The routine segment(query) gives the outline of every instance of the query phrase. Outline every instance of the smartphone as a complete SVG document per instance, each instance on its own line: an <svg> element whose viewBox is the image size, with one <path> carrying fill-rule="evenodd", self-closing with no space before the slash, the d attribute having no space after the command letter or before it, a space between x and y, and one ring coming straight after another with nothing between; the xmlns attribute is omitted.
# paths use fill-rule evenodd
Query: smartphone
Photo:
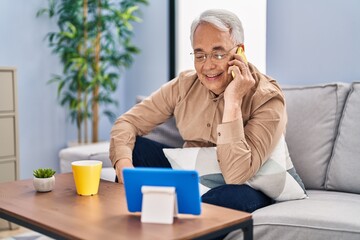
<svg viewBox="0 0 360 240"><path fill-rule="evenodd" d="M248 62L242 47L239 47L237 50L236 54L240 55L243 61L247 64L248 64Z"/></svg>
<svg viewBox="0 0 360 240"><path fill-rule="evenodd" d="M236 54L241 56L242 60L247 64L248 64L248 62L242 47L238 47ZM232 71L232 75L234 79L235 75Z"/></svg>

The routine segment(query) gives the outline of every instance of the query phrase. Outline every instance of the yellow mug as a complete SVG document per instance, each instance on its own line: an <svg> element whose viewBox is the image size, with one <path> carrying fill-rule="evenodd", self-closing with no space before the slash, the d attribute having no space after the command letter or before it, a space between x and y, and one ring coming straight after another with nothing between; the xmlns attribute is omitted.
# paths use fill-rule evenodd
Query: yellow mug
<svg viewBox="0 0 360 240"><path fill-rule="evenodd" d="M102 162L101 161L93 160L83 160L79 161L75 161L71 163L76 189L78 194L84 196L89 196L97 194L98 192L99 185L102 166Z"/></svg>

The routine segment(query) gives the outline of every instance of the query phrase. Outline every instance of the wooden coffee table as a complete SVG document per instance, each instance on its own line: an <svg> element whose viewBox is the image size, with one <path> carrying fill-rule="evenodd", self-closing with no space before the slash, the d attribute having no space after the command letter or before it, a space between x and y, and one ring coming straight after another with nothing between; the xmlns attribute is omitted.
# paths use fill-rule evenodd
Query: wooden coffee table
<svg viewBox="0 0 360 240"><path fill-rule="evenodd" d="M0 217L57 239L165 239L211 239L241 228L244 232L244 239L252 239L253 229L251 214L207 204L202 204L202 212L201 216L181 215L175 219L173 225L161 224L141 223L139 213L129 213L127 209L124 188L121 184L101 180L98 195L85 197L77 195L72 173L57 174L55 189L47 193L39 193L34 190L31 179L5 183L0 183Z"/></svg>

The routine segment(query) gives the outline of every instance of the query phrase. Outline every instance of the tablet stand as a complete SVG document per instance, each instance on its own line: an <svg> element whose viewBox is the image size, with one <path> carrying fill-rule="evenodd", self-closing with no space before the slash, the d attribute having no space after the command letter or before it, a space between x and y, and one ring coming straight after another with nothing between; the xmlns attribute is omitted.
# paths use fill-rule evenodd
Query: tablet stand
<svg viewBox="0 0 360 240"><path fill-rule="evenodd" d="M177 205L177 199L175 189L175 187L153 186L142 186L141 189L143 195L142 200L141 222L146 223L153 223L172 224L174 216L176 216L178 212Z"/></svg>

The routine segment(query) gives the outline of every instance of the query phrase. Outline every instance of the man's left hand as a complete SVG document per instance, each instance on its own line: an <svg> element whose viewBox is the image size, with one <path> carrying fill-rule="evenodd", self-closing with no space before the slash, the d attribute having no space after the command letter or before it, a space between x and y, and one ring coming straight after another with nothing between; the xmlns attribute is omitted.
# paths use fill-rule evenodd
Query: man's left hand
<svg viewBox="0 0 360 240"><path fill-rule="evenodd" d="M241 58L241 56L235 54L233 60L229 61L229 63L227 63L231 66L228 68L228 72L231 76L232 71L233 72L235 76L234 78L229 84L225 90L224 95L225 102L235 102L237 103L242 100L242 99L245 95L255 84L255 80L251 74L251 73L248 66Z"/></svg>

